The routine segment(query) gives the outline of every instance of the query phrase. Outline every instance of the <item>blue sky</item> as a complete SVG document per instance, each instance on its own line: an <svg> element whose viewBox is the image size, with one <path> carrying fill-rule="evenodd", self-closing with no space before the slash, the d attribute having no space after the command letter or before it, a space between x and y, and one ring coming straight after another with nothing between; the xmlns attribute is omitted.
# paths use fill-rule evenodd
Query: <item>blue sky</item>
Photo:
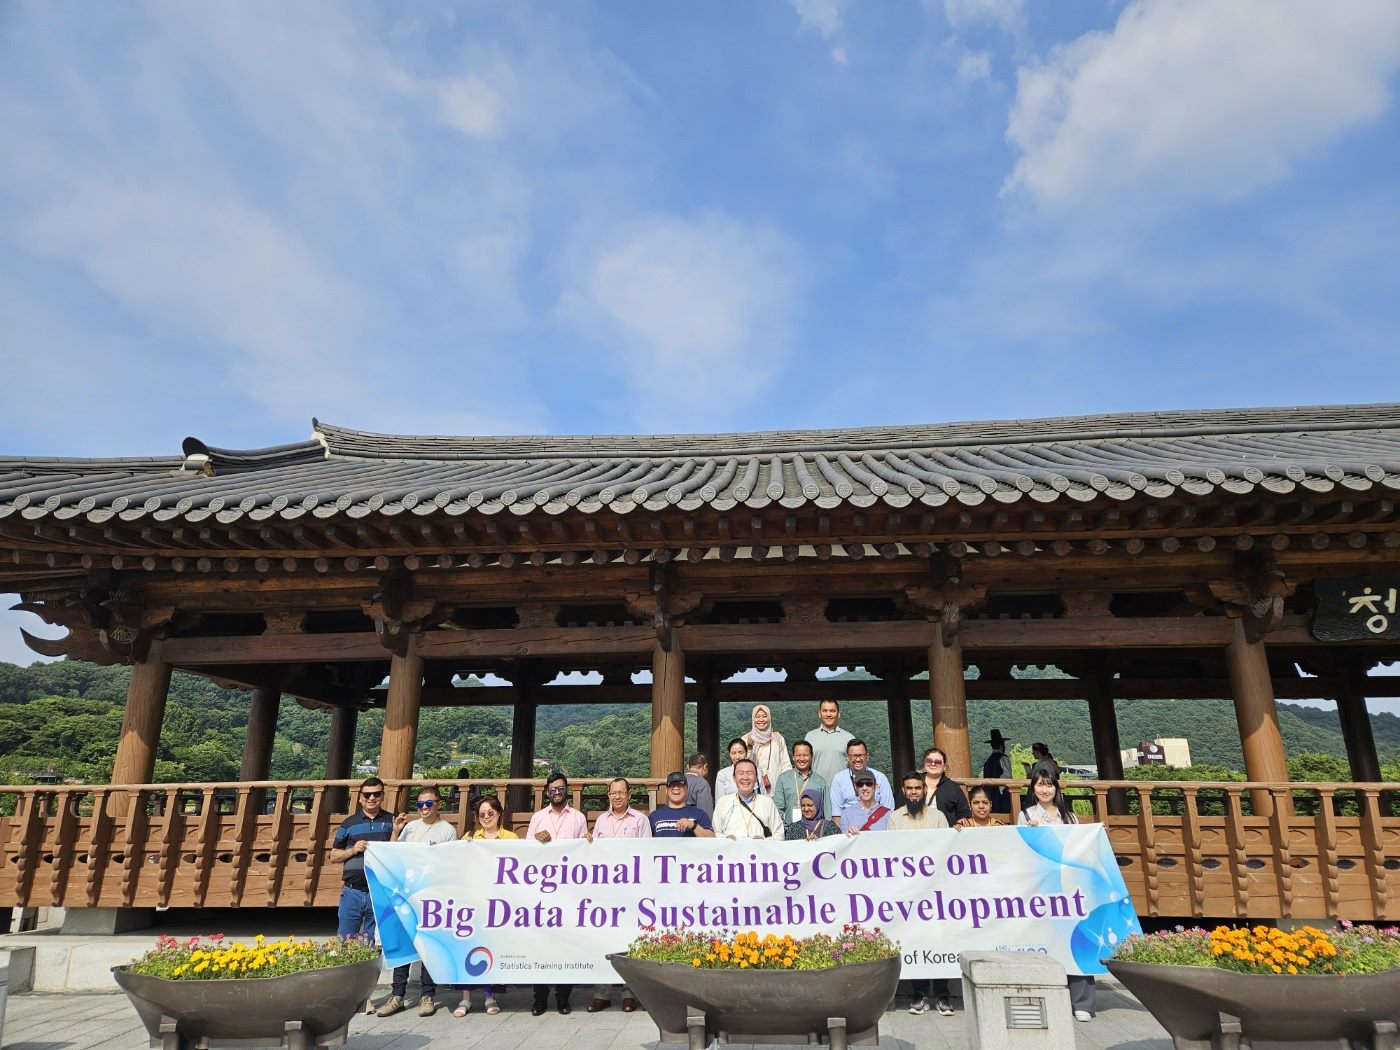
<svg viewBox="0 0 1400 1050"><path fill-rule="evenodd" d="M346 426L404 432L621 432L847 426L1192 407L1393 400L1400 375L1400 115L1400 6L1390 0L1106 2L759 0L704 5L635 2L601 4L7 3L0 14L0 336L8 388L0 418L0 451L39 454L171 454L187 433L228 448L303 439L313 415Z"/></svg>

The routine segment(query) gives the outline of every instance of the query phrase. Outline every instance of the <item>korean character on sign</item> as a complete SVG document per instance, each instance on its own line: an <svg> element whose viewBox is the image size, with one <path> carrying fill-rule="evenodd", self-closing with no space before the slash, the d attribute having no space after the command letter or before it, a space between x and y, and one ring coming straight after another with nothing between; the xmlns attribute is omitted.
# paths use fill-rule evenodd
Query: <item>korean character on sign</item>
<svg viewBox="0 0 1400 1050"><path fill-rule="evenodd" d="M1397 589L1393 587L1382 593L1374 593L1371 587L1367 586L1360 595L1348 596L1349 614L1354 615L1364 612L1370 614L1366 622L1367 629L1374 634L1380 634L1386 631L1389 625L1388 617L1381 612L1395 614L1397 606Z"/></svg>

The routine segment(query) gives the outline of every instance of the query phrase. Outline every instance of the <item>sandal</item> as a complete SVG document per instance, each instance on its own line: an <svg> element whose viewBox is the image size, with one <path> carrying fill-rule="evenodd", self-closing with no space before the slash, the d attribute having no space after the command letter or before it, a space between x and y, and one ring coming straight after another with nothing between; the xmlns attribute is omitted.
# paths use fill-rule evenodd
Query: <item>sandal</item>
<svg viewBox="0 0 1400 1050"><path fill-rule="evenodd" d="M452 1011L452 1016L456 1018L464 1018L470 1013L470 1002L464 998Z"/></svg>
<svg viewBox="0 0 1400 1050"><path fill-rule="evenodd" d="M499 1014L500 1010L499 1006L494 998L487 998L485 1001L485 1012L489 1015L494 1015Z"/></svg>

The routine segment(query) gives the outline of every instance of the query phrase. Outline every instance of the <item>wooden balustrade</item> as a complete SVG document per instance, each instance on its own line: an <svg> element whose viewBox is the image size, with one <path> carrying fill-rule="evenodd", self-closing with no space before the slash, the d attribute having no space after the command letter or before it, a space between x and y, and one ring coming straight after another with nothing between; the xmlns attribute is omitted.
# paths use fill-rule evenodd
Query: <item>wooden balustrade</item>
<svg viewBox="0 0 1400 1050"><path fill-rule="evenodd" d="M265 907L334 906L340 890L340 868L324 860L343 808L335 805L358 780L208 784L0 786L0 906ZM1337 784L1086 781L1065 783L1084 818L1102 821L1139 914L1157 916L1340 918L1367 920L1400 918L1400 786L1377 783ZM494 793L504 801L511 786L526 793L535 809L543 805L543 780L443 781L443 817L461 834L471 826L466 799L476 793ZM592 814L605 808L606 778L571 781L572 804ZM634 779L634 805L646 810L655 804L661 781ZM1134 813L1110 815L1109 791L1122 792ZM1269 815L1254 815L1258 798L1270 798ZM509 816L516 828L528 821L529 809ZM389 788L411 789L419 781L389 781ZM1011 783L1017 808L1025 781Z"/></svg>

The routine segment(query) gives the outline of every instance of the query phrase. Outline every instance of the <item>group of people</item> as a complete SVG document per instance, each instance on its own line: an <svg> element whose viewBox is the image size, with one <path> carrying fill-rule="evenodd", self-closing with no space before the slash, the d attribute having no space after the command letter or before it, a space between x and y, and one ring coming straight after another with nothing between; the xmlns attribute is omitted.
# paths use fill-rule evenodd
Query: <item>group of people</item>
<svg viewBox="0 0 1400 1050"><path fill-rule="evenodd" d="M571 804L569 782L561 771L550 772L544 788L545 805L532 816L524 838L542 842L577 839L677 837L805 840L889 830L975 829L1005 825L1010 808L1007 788L978 785L967 791L947 774L947 756L937 746L924 750L920 767L899 778L903 804L897 807L887 775L870 767L867 744L839 726L840 708L834 699L819 704L820 725L789 749L766 704L753 709L751 731L729 742L730 765L718 773L712 793L704 754L692 754L686 771L670 772L664 785L664 801L646 814L632 807L632 785L623 777L608 783L608 808L590 824L585 814ZM416 819L384 812L384 782L372 776L359 787L359 807L338 828L329 859L344 865L337 935L374 937L374 920L362 858L369 842L440 843L457 839L455 828L441 816L441 793L430 785L419 790L415 801ZM1032 826L1078 823L1059 782L1059 769L1046 749L1030 769L1031 786L1016 823ZM473 840L521 838L506 825L503 804L493 795L480 795L468 802L475 827L461 837ZM911 1013L953 1014L947 979L916 979ZM1070 990L1075 1019L1088 1021L1094 1014L1093 977L1070 977ZM385 1018L406 1009L408 965L394 968L390 997L375 1012ZM609 1009L618 990L623 1011L632 1012L637 1004L630 990L602 984L594 989L588 1012ZM436 1011L437 984L423 965L418 1013L428 1017ZM557 1012L570 1014L573 985L554 985ZM537 1017L548 1009L549 985L534 985L532 1011ZM472 1008L472 987L453 986L462 993L453 1015L464 1018ZM498 987L481 987L485 1013L499 1014ZM1006 744L996 729L989 740L995 751L984 766L984 776Z"/></svg>

